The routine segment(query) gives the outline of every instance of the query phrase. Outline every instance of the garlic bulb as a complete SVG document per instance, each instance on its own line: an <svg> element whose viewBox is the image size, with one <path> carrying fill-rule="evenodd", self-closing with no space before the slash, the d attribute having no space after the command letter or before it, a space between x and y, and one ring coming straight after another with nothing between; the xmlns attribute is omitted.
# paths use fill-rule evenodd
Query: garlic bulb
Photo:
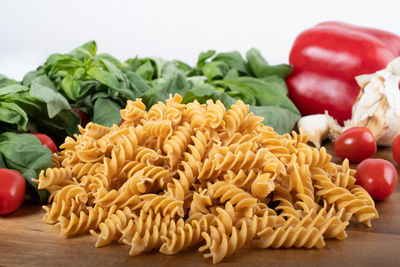
<svg viewBox="0 0 400 267"><path fill-rule="evenodd" d="M326 129L328 129L328 134L331 140L333 140L344 131L352 127L368 127L372 132L378 145L386 146L390 146L397 135L400 134L400 93L399 89L400 73L400 56L389 63L386 68L373 74L361 75L356 77L356 81L361 88L360 92L352 109L352 116L350 120L344 122L344 127L341 127L332 117L327 114L319 114L319 116L325 116L325 118L319 117L311 117L316 115L305 116L299 120L298 127L302 127L305 132L310 135L310 139L317 147L326 136ZM319 143L314 141L319 139ZM324 129L323 131L317 129Z"/></svg>

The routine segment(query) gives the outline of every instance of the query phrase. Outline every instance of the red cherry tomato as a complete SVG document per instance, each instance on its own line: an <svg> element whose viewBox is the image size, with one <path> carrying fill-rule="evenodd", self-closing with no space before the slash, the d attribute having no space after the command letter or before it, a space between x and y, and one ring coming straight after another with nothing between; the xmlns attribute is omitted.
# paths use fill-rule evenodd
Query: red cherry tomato
<svg viewBox="0 0 400 267"><path fill-rule="evenodd" d="M392 149L393 158L396 163L400 165L400 135L398 135L394 140L393 142Z"/></svg>
<svg viewBox="0 0 400 267"><path fill-rule="evenodd" d="M398 183L398 176L397 171L393 164L386 160L380 159L375 159L371 158L363 161L357 166L357 172L355 176L356 180L356 184L360 185L370 194L373 199L377 200L381 200L385 199L391 195L394 191Z"/></svg>
<svg viewBox="0 0 400 267"><path fill-rule="evenodd" d="M52 139L48 136L44 134L40 133L30 133L36 136L44 146L48 147L52 152L52 153L56 153L57 151L57 147Z"/></svg>
<svg viewBox="0 0 400 267"><path fill-rule="evenodd" d="M335 141L334 148L336 155L343 159L347 157L350 162L359 162L370 157L375 154L377 150L377 146L374 137L372 133L368 128L364 127L353 127L343 132Z"/></svg>
<svg viewBox="0 0 400 267"><path fill-rule="evenodd" d="M0 214L2 215L11 213L18 209L22 203L24 199L26 191L26 185L24 177L17 171L15 170L1 168L0 171Z"/></svg>
<svg viewBox="0 0 400 267"><path fill-rule="evenodd" d="M83 126L84 128L89 121L87 114L80 109L81 108L76 107L72 107L72 110L78 114L80 116L81 124L82 128Z"/></svg>

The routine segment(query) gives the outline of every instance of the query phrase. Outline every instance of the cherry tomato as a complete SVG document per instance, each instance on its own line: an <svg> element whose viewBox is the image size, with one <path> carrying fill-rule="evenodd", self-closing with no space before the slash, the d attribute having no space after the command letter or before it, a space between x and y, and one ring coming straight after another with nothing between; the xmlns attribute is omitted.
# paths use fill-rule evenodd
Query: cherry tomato
<svg viewBox="0 0 400 267"><path fill-rule="evenodd" d="M81 124L82 128L83 126L84 128L89 121L87 114L79 108L77 107L72 107L72 110L78 114L80 116Z"/></svg>
<svg viewBox="0 0 400 267"><path fill-rule="evenodd" d="M381 200L385 199L391 195L394 191L398 183L398 176L397 171L393 164L386 160L382 159L373 158L369 158L361 162L357 167L357 172L355 176L356 180L356 184L360 185L370 194L373 199L377 200Z"/></svg>
<svg viewBox="0 0 400 267"><path fill-rule="evenodd" d="M11 213L18 209L22 203L24 199L26 191L26 185L24 177L17 171L15 170L1 168L0 171L0 214L2 215Z"/></svg>
<svg viewBox="0 0 400 267"><path fill-rule="evenodd" d="M120 121L119 126L120 126L126 121L123 119L121 119L121 123Z"/></svg>
<svg viewBox="0 0 400 267"><path fill-rule="evenodd" d="M335 141L334 148L336 155L343 159L347 157L350 162L359 162L370 157L375 154L377 150L377 146L374 137L372 133L368 128L364 127L353 127L343 132Z"/></svg>
<svg viewBox="0 0 400 267"><path fill-rule="evenodd" d="M396 163L400 165L400 135L399 135L394 139L392 147L392 152L393 158Z"/></svg>
<svg viewBox="0 0 400 267"><path fill-rule="evenodd" d="M52 139L48 136L44 134L40 133L29 133L34 135L41 141L42 145L43 145L49 148L52 152L52 153L56 153L57 151L57 147Z"/></svg>

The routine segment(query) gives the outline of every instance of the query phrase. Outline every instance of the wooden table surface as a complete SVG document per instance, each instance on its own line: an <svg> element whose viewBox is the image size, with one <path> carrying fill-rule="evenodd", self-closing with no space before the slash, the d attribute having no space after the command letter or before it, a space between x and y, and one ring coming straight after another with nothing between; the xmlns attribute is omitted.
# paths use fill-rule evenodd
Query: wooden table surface
<svg viewBox="0 0 400 267"><path fill-rule="evenodd" d="M134 266L138 265L149 266L194 266L211 265L211 260L202 258L202 254L195 249L191 249L174 256L167 256L156 252L134 257L128 256L129 246L114 244L101 248L94 248L95 238L89 235L67 238L60 237L55 226L46 224L41 221L44 212L41 207L28 202L24 204L17 212L8 216L0 216L0 266L114 266L127 265ZM398 186L395 193L387 200L376 203L380 218L372 221L372 227L368 228L362 224L353 222L347 229L348 237L342 241L334 240L326 240L326 246L321 249L263 249L245 248L224 259L218 266L237 266L241 265L256 266L355 266L400 266L400 186ZM379 149L375 157L385 158L392 162L391 148ZM333 152L332 144L326 144L327 150ZM335 163L340 159L334 158Z"/></svg>

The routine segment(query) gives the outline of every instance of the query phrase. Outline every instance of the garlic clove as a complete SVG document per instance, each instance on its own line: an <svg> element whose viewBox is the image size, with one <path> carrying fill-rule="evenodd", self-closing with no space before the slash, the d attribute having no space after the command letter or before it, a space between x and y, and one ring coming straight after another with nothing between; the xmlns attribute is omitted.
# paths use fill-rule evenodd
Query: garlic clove
<svg viewBox="0 0 400 267"><path fill-rule="evenodd" d="M346 126L346 128L351 127L365 127L369 128L375 137L379 135L382 131L385 126L385 118L384 120L385 111L388 107L386 99L382 92L382 88L384 87L384 79L376 74L369 75L369 82L365 84L361 89L356 101L353 106L352 113L352 117L350 122ZM365 79L365 75L363 75L363 79Z"/></svg>
<svg viewBox="0 0 400 267"><path fill-rule="evenodd" d="M386 69L391 73L395 75L400 76L400 57L397 57L388 64Z"/></svg>
<svg viewBox="0 0 400 267"><path fill-rule="evenodd" d="M298 128L303 130L305 134L309 136L309 141L313 143L317 148L320 148L322 141L326 139L328 137L329 131L328 123L328 119L326 114L316 114L314 115L310 115L302 117L300 119L297 124Z"/></svg>

